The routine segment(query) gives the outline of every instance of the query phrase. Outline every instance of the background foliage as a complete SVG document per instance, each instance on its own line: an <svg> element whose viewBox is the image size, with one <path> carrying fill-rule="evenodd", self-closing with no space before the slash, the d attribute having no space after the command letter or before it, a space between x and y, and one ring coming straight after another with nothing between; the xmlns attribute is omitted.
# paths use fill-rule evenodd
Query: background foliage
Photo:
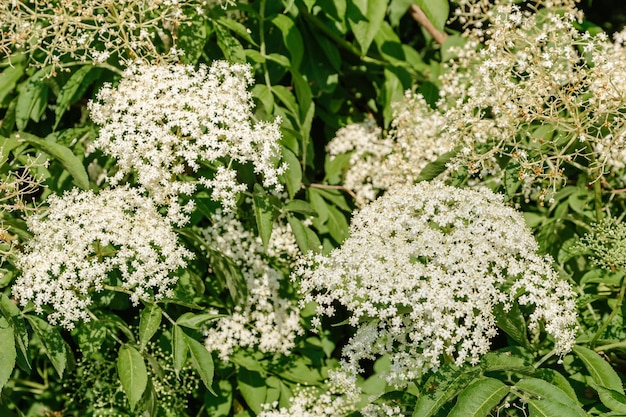
<svg viewBox="0 0 626 417"><path fill-rule="evenodd" d="M112 169L114 161L100 152L87 152L88 145L98 136L98 128L89 118L87 104L106 83L117 84L131 52L123 49L104 62L84 62L67 54L50 63L45 52L17 48L4 38L0 81L0 158L2 226L0 251L5 254L0 281L0 413L4 416L80 416L103 415L183 416L253 416L262 413L264 403L285 407L301 386L318 387L313 396L326 394L329 371L337 367L343 345L354 332L341 311L317 333L312 331L313 305L303 307L298 321L304 331L296 337L290 355L268 352L253 346L238 348L226 359L206 349L204 339L218 318L233 315L249 296L244 264L205 240L202 230L213 225L220 206L204 191L192 195L195 205L189 224L176 230L181 243L196 256L180 274L173 296L160 301L146 300L135 306L119 286L97 294L92 319L70 330L48 324L45 313L18 304L10 291L20 273L13 260L32 236L24 220L32 213L45 208L46 197L72 189L99 190L108 186L101 178L102 169ZM238 200L235 215L266 250L278 224L289 225L300 250L328 253L348 238L350 219L361 204L343 184L350 155L330 159L326 147L340 128L355 122L372 121L385 132L392 128L395 103L403 100L406 89L421 94L430 106L435 106L441 85L442 63L451 58L451 47L461 43L459 21L448 22L458 4L444 0L287 0L279 1L258 0L195 8L193 2L185 2L186 20L169 34L183 54L176 59L194 66L220 60L250 64L256 82L251 89L255 121L280 120L282 158L288 166L281 178L287 192L281 195L264 188L249 166L239 167L239 179L248 187ZM360 407L371 401L399 408L403 415L431 416L529 415L533 416L626 415L626 397L623 386L626 358L624 265L612 259L598 263L593 242L600 241L619 254L626 236L596 229L598 209L621 221L624 213L623 189L604 187L599 197L583 171L572 170L565 184L545 206L532 201L518 203L543 252L553 256L560 275L572 284L578 296L579 330L575 348L562 358L551 356L549 342L529 339L523 314L515 309L498 314L499 334L478 366L446 364L398 391L382 378L391 365L385 356L366 364L358 384L362 391ZM581 26L616 33L625 22L623 4L593 0L582 4L588 17ZM436 30L449 36L442 46L412 17L411 4L419 5ZM263 254L259 258L288 278L292 266L285 257ZM297 304L298 285L286 278L281 285L281 296ZM446 158L426 166L419 179L431 180L444 169ZM514 201L516 188L492 186ZM154 34L156 51L165 51L168 43ZM587 245L578 243L590 230L598 230Z"/></svg>

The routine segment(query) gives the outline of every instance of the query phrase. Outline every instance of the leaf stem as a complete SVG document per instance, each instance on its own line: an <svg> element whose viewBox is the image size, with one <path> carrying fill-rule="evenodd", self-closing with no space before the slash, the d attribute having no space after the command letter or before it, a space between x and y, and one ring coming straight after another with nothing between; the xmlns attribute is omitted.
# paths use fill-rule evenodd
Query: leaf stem
<svg viewBox="0 0 626 417"><path fill-rule="evenodd" d="M447 38L447 34L443 33L436 28L428 18L420 7L414 4L412 4L410 8L410 12L413 19L421 25L433 38L440 45L444 43Z"/></svg>

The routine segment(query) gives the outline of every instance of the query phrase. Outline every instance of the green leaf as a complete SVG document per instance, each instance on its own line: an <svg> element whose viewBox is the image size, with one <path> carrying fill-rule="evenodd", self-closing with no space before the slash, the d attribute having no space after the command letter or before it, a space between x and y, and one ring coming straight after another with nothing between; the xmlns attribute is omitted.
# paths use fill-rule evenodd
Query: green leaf
<svg viewBox="0 0 626 417"><path fill-rule="evenodd" d="M37 123L47 106L49 86L45 83L45 79L49 72L49 68L47 67L38 71L27 80L21 89L17 98L17 105L15 111L15 119L18 130L23 132L30 118Z"/></svg>
<svg viewBox="0 0 626 417"><path fill-rule="evenodd" d="M294 216L290 214L287 217L287 218L290 225L294 234L298 246L303 253L310 251L318 252L320 251L321 243L317 236L309 227L304 225L301 220Z"/></svg>
<svg viewBox="0 0 626 417"><path fill-rule="evenodd" d="M32 328L39 338L43 345L47 356L60 377L62 377L67 363L67 349L66 344L61 335L59 330L40 318L32 315L23 316L27 319Z"/></svg>
<svg viewBox="0 0 626 417"><path fill-rule="evenodd" d="M530 417L537 417L574 416L585 417L589 415L585 411L578 407L575 408L566 404L546 399L529 399L528 404L530 413Z"/></svg>
<svg viewBox="0 0 626 417"><path fill-rule="evenodd" d="M449 5L448 0L415 0L415 4L421 8L430 21L438 30L443 31L446 23L448 19L449 11Z"/></svg>
<svg viewBox="0 0 626 417"><path fill-rule="evenodd" d="M298 69L302 61L304 48L302 37L294 21L288 16L284 14L278 14L270 21L281 31L284 43L291 56L290 65L290 69Z"/></svg>
<svg viewBox="0 0 626 417"><path fill-rule="evenodd" d="M125 344L120 347L117 363L117 369L122 387L128 398L131 408L134 409L135 405L142 397L147 385L148 379L146 366L143 358L139 352L132 346Z"/></svg>
<svg viewBox="0 0 626 417"><path fill-rule="evenodd" d="M283 207L285 211L304 214L308 216L314 216L316 213L312 208L308 202L301 200L292 200Z"/></svg>
<svg viewBox="0 0 626 417"><path fill-rule="evenodd" d="M17 354L16 353L14 332L12 327L7 320L0 316L0 392L9 379L15 366Z"/></svg>
<svg viewBox="0 0 626 417"><path fill-rule="evenodd" d="M206 388L212 393L216 395L212 387L214 372L214 365L211 353L202 344L186 334L183 333L184 340L189 350L193 366L198 372Z"/></svg>
<svg viewBox="0 0 626 417"><path fill-rule="evenodd" d="M582 413L583 417L585 414L581 408L576 406L576 402L568 394L558 387L542 379L527 377L522 379L515 384L515 387L539 399L546 399L555 402L567 405L578 410L578 414Z"/></svg>
<svg viewBox="0 0 626 417"><path fill-rule="evenodd" d="M204 313L200 314L196 314L191 312L188 312L183 314L176 320L176 324L185 327L195 329L199 329L207 321L226 316L222 314Z"/></svg>
<svg viewBox="0 0 626 417"><path fill-rule="evenodd" d="M139 327L139 339L142 350L158 330L162 319L162 309L156 304L150 304L145 307L141 313Z"/></svg>
<svg viewBox="0 0 626 417"><path fill-rule="evenodd" d="M29 339L28 332L21 312L15 303L4 294L0 295L0 309L3 315L11 326L15 337L16 357L17 364L23 371L30 373L31 369L29 350L28 351Z"/></svg>
<svg viewBox="0 0 626 417"><path fill-rule="evenodd" d="M102 68L95 68L89 65L81 66L76 72L75 71L61 89L58 95L56 102L55 114L56 118L54 126L54 129L56 129L63 115L71 105L83 96L91 83L98 79L102 71Z"/></svg>
<svg viewBox="0 0 626 417"><path fill-rule="evenodd" d="M174 324L172 330L172 349L174 369L177 375L181 371L187 360L188 347L185 342L185 338L184 333L180 326Z"/></svg>
<svg viewBox="0 0 626 417"><path fill-rule="evenodd" d="M199 59L202 55L206 44L210 34L204 16L193 15L194 17L186 20L185 24L179 25L177 28L178 33L177 46L180 50L184 51L184 55L181 57L181 61L186 64L196 64ZM223 33L218 34L218 43L221 41L220 47L228 48L232 40L222 38ZM237 46L233 46L229 51L237 50ZM238 51L240 54L243 48L239 44L240 50ZM220 28L222 32L228 32Z"/></svg>
<svg viewBox="0 0 626 417"><path fill-rule="evenodd" d="M274 220L272 203L268 195L257 182L254 186L253 201L256 223L258 231L263 243L264 248L266 249L270 239L273 227Z"/></svg>
<svg viewBox="0 0 626 417"><path fill-rule="evenodd" d="M359 45L362 54L366 55L373 40L380 28L385 16L387 5L387 1L352 0L347 3L346 15L352 31Z"/></svg>
<svg viewBox="0 0 626 417"><path fill-rule="evenodd" d="M517 343L525 347L529 347L526 328L527 329L526 323L518 304L515 302L509 311L505 311L500 304L495 309L494 314L497 319L497 326L504 331Z"/></svg>
<svg viewBox="0 0 626 417"><path fill-rule="evenodd" d="M23 140L31 144L42 151L50 155L59 161L70 174L73 178L76 185L83 189L89 189L89 180L88 175L80 159L68 148L53 142L46 141L33 135L23 132L13 134L11 137L19 140Z"/></svg>
<svg viewBox="0 0 626 417"><path fill-rule="evenodd" d="M492 378L475 379L459 396L457 402L447 417L486 417L492 410L509 392L509 387L499 380Z"/></svg>
<svg viewBox="0 0 626 417"><path fill-rule="evenodd" d="M328 213L328 220L327 224L328 226L329 232L333 239L340 244L343 243L349 234L349 226L348 222L346 218L341 211L332 205L327 205Z"/></svg>
<svg viewBox="0 0 626 417"><path fill-rule="evenodd" d="M441 367L437 373L428 379L424 385L424 389L416 404L413 417L429 417L433 416L449 401L461 392L475 378L479 371L478 369L464 369L452 364L448 364Z"/></svg>
<svg viewBox="0 0 626 417"><path fill-rule="evenodd" d="M222 379L218 381L216 390L217 396L212 396L206 395L204 403L206 407L206 415L213 417L227 417L231 415L230 412L232 405L232 384L227 380Z"/></svg>
<svg viewBox="0 0 626 417"><path fill-rule="evenodd" d="M267 392L267 386L264 379L260 373L249 370L245 368L240 368L237 375L238 388L250 409L258 414L262 411L262 405L266 402Z"/></svg>
<svg viewBox="0 0 626 417"><path fill-rule="evenodd" d="M245 279L240 269L232 259L220 252L208 249L210 256L210 263L214 273L221 282L226 284L226 286L234 302L237 304L241 303L247 296L247 288Z"/></svg>
<svg viewBox="0 0 626 417"><path fill-rule="evenodd" d="M619 376L608 362L607 362L598 354L592 350L582 346L574 346L573 349L574 353L581 359L591 376L593 380L597 385L614 390L623 395L624 391L621 380Z"/></svg>
<svg viewBox="0 0 626 417"><path fill-rule="evenodd" d="M216 33L218 47L222 50L226 59L233 63L246 63L246 54L243 47L237 38L236 38L229 32L221 26L217 25L215 27L215 35Z"/></svg>
<svg viewBox="0 0 626 417"><path fill-rule="evenodd" d="M594 388L598 392L600 400L606 407L615 412L619 413L626 414L626 397L624 394L611 389L606 388L599 385L595 385Z"/></svg>
<svg viewBox="0 0 626 417"><path fill-rule="evenodd" d="M6 67L0 74L0 103L2 103L7 95L13 91L17 83L24 73L26 67L24 62L15 63L13 66Z"/></svg>
<svg viewBox="0 0 626 417"><path fill-rule="evenodd" d="M418 176L415 181L417 183L423 181L429 181L435 178L446 170L446 165L459 151L455 149L455 150L447 152L438 157L438 159L428 164L423 168Z"/></svg>

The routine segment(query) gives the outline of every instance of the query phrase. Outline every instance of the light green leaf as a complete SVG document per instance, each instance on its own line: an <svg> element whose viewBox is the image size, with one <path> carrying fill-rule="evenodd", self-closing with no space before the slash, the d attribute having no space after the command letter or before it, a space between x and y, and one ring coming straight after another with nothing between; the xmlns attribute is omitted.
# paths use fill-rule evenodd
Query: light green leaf
<svg viewBox="0 0 626 417"><path fill-rule="evenodd" d="M122 387L128 398L132 410L142 396L146 388L148 380L146 365L142 356L135 348L126 344L121 346L117 362L117 369Z"/></svg>
<svg viewBox="0 0 626 417"><path fill-rule="evenodd" d="M73 178L76 185L83 189L89 189L89 180L88 175L81 161L69 148L53 142L47 141L30 134L23 132L12 134L11 138L20 139L25 141L31 144L35 147L48 154L59 161L70 174Z"/></svg>
<svg viewBox="0 0 626 417"><path fill-rule="evenodd" d="M29 341L28 332L21 312L14 302L9 299L4 293L0 297L0 310L12 328L15 338L16 356L17 365L23 370L27 372L31 371L30 357L28 349ZM3 350L0 347L0 352Z"/></svg>
<svg viewBox="0 0 626 417"><path fill-rule="evenodd" d="M43 345L47 356L60 377L62 377L66 366L67 358L67 349L66 344L61 335L59 330L40 318L32 315L23 316L27 319L32 328L39 338Z"/></svg>
<svg viewBox="0 0 626 417"><path fill-rule="evenodd" d="M160 325L162 317L162 309L156 304L150 304L145 307L141 313L139 327L139 339L141 347L144 348L157 331Z"/></svg>
<svg viewBox="0 0 626 417"><path fill-rule="evenodd" d="M290 212L299 213L310 216L314 216L316 214L308 202L301 200L292 200L284 206L284 210Z"/></svg>
<svg viewBox="0 0 626 417"><path fill-rule="evenodd" d="M330 234L334 240L341 244L348 237L349 233L349 225L347 220L343 213L334 206L332 205L327 205L328 213L328 221L327 223Z"/></svg>
<svg viewBox="0 0 626 417"><path fill-rule="evenodd" d="M256 222L258 231L263 243L264 248L266 249L271 236L274 220L272 203L268 195L258 183L254 184L253 202Z"/></svg>
<svg viewBox="0 0 626 417"><path fill-rule="evenodd" d="M438 30L443 31L446 23L448 19L449 11L449 5L448 0L415 0L414 3L421 8L424 13L430 21Z"/></svg>
<svg viewBox="0 0 626 417"><path fill-rule="evenodd" d="M605 388L595 384L594 388L598 392L600 400L606 407L615 412L619 413L626 414L626 396L623 394L611 389Z"/></svg>
<svg viewBox="0 0 626 417"><path fill-rule="evenodd" d="M574 346L573 349L574 353L581 359L595 383L603 387L611 389L623 395L624 391L621 380L619 376L609 363L604 360L599 354L588 348L581 346Z"/></svg>
<svg viewBox="0 0 626 417"><path fill-rule="evenodd" d="M196 329L200 328L203 324L210 320L226 316L222 314L204 313L200 314L196 314L191 312L188 312L183 314L176 320L176 324L182 326L189 328Z"/></svg>
<svg viewBox="0 0 626 417"><path fill-rule="evenodd" d="M527 377L522 379L515 384L515 387L539 399L545 399L566 405L576 410L576 414L584 417L586 414L569 395L558 387L544 380L536 378Z"/></svg>
<svg viewBox="0 0 626 417"><path fill-rule="evenodd" d="M371 44L385 17L387 5L387 1L353 0L347 3L347 16L350 27L359 45L362 54L366 55Z"/></svg>
<svg viewBox="0 0 626 417"><path fill-rule="evenodd" d="M16 353L14 332L12 327L7 320L0 316L0 392L9 379L15 366L17 354Z"/></svg>
<svg viewBox="0 0 626 417"><path fill-rule="evenodd" d="M309 228L303 224L301 220L294 216L290 214L287 217L290 225L294 234L298 246L303 253L310 251L319 252L321 246L321 242L315 233Z"/></svg>
<svg viewBox="0 0 626 417"><path fill-rule="evenodd" d="M509 392L509 387L501 381L491 378L475 379L459 396L457 402L447 417L485 417L489 415L492 410Z"/></svg>
<svg viewBox="0 0 626 417"><path fill-rule="evenodd" d="M183 336L190 353L193 366L198 372L206 388L212 393L216 395L212 387L214 372L214 365L211 353L202 344L183 332Z"/></svg>
<svg viewBox="0 0 626 417"><path fill-rule="evenodd" d="M538 417L575 416L586 417L589 415L578 407L575 408L565 404L547 399L529 399L528 404L530 413L530 417Z"/></svg>

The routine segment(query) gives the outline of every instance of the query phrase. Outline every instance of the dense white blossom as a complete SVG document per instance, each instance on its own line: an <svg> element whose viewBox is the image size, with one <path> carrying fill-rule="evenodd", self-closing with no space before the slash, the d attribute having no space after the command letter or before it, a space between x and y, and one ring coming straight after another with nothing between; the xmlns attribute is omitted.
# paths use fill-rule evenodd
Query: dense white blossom
<svg viewBox="0 0 626 417"><path fill-rule="evenodd" d="M487 190L476 191L423 182L415 186L396 187L357 213L352 221L349 238L328 256L312 254L295 272L305 296L302 303L316 301L318 315L334 316L337 302L349 311L349 323L357 330L343 349L343 371L354 375L360 372L359 361L388 354L392 363L387 379L390 384L402 385L440 366L444 357L451 357L458 366L465 363L477 364L490 347L490 341L497 333L494 309L499 306L507 310L517 303L526 313L530 331L539 332L541 322L544 330L554 338L555 350L561 356L573 346L576 327L576 317L573 291L565 281L560 280L551 266L552 259L537 254L538 247L520 214L503 204L501 197Z"/></svg>
<svg viewBox="0 0 626 417"><path fill-rule="evenodd" d="M267 249L264 249L261 239L255 234L248 230L231 214L216 213L212 218L213 225L203 231L207 243L212 249L233 260L241 271L247 287L247 297L241 305L237 305L231 315L218 319L213 327L207 330L205 344L208 350L217 352L225 362L235 350L241 348L256 348L261 351L288 354L295 345L295 337L302 332L298 305L281 293L281 286L289 285L289 279L285 280L284 268L289 268L299 253L295 239L288 225L275 223Z"/></svg>
<svg viewBox="0 0 626 417"><path fill-rule="evenodd" d="M107 84L99 91L95 100L90 103L91 117L100 127L98 138L94 142L91 150L98 149L117 160L118 171L111 179L113 184L119 184L128 173L136 173L139 182L158 204L166 203L180 195L193 193L198 182L211 189L214 199L221 201L225 208L233 209L237 194L246 187L238 182L234 163L251 164L256 174L260 175L264 186L281 189L278 177L286 168L278 163L281 157L279 122L253 122L251 93L246 89L253 83L249 65L231 64L224 61L214 61L210 67L202 65L197 69L183 65L141 65L129 67L117 86ZM183 179L187 174L199 178Z"/></svg>
<svg viewBox="0 0 626 417"><path fill-rule="evenodd" d="M48 316L49 322L71 328L76 321L90 319L87 309L92 303L92 293L102 291L105 285L116 285L129 292L131 301L136 304L142 299L159 299L169 295L177 280L176 271L184 266L193 255L180 245L171 226L157 211L152 200L141 195L137 190L125 187L120 187L95 194L91 191L70 190L62 196L49 196L47 212L29 217L27 223L33 237L27 244L23 253L17 256L16 264L22 272L13 286L13 293L22 306L32 302L37 312L41 313L46 305L53 309Z"/></svg>

